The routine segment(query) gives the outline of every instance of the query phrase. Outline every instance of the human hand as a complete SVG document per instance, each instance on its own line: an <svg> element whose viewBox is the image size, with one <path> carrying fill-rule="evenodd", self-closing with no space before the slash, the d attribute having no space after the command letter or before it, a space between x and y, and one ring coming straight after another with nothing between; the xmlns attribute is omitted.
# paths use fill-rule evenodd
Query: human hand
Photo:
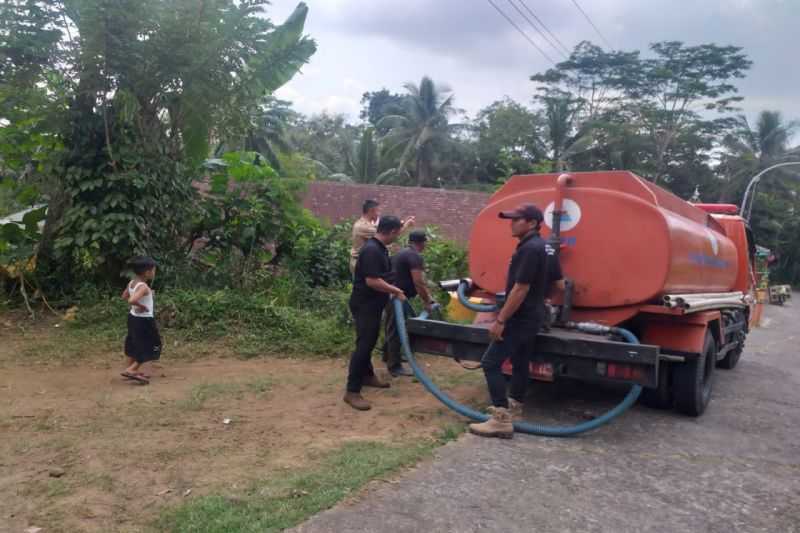
<svg viewBox="0 0 800 533"><path fill-rule="evenodd" d="M490 338L494 341L499 341L503 340L503 335L505 324L495 320L489 329L489 334Z"/></svg>
<svg viewBox="0 0 800 533"><path fill-rule="evenodd" d="M394 297L400 301L404 303L407 299L403 291L401 290L400 290L394 294Z"/></svg>
<svg viewBox="0 0 800 533"><path fill-rule="evenodd" d="M415 216L410 216L403 221L403 226L406 228L413 227L415 223Z"/></svg>

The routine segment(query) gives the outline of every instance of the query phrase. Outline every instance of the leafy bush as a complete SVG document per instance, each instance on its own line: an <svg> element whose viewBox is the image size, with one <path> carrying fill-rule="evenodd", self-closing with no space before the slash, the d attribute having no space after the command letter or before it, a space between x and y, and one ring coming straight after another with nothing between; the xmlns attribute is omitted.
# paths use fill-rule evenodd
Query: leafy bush
<svg viewBox="0 0 800 533"><path fill-rule="evenodd" d="M272 354L289 356L294 355L341 356L352 350L353 335L346 309L347 292L328 290L309 291L290 277L276 277L273 286L267 290L253 291L231 289L211 290L203 288L166 290L158 294L156 314L163 333L194 341L210 339L230 338L240 353L249 356ZM123 332L126 313L126 304L115 295L90 302L95 296L86 292L73 327L79 329L104 328Z"/></svg>
<svg viewBox="0 0 800 533"><path fill-rule="evenodd" d="M205 242L200 255L205 263L212 266L223 264L232 270L234 284L241 286L247 269L258 263L270 259L272 255L268 250L276 250L287 244L291 245L299 227L308 224L298 196L306 183L302 180L280 178L272 168L263 162L258 154L246 152L232 152L224 155L222 159L207 161L206 166L213 171L210 181L211 188L201 201L201 215L195 220L190 242L202 237Z"/></svg>
<svg viewBox="0 0 800 533"><path fill-rule="evenodd" d="M331 228L324 226L310 216L311 219L297 235L290 254L286 262L287 267L294 273L305 277L311 287L327 287L340 286L348 281L350 277L349 266L350 243L349 238L350 226L346 224L337 225Z"/></svg>
<svg viewBox="0 0 800 533"><path fill-rule="evenodd" d="M468 260L466 248L458 243L440 237L436 228L428 227L427 231L429 238L424 254L427 278L431 281L436 282L468 276Z"/></svg>

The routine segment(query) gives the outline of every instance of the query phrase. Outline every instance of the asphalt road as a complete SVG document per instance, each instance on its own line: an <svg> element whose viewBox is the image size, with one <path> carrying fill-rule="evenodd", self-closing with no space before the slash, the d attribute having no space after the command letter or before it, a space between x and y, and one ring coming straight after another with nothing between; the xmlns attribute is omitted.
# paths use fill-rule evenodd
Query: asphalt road
<svg viewBox="0 0 800 533"><path fill-rule="evenodd" d="M637 406L607 427L574 439L553 439L518 435L509 442L466 435L439 450L436 457L392 483L375 484L360 497L323 513L297 528L297 532L473 532L480 531L525 532L800 532L800 295L796 294L793 305L766 308L764 326L751 332L744 355L733 371L717 369L712 402L703 417L696 419ZM526 405L526 419L567 424L617 402L624 392L577 386L536 385Z"/></svg>

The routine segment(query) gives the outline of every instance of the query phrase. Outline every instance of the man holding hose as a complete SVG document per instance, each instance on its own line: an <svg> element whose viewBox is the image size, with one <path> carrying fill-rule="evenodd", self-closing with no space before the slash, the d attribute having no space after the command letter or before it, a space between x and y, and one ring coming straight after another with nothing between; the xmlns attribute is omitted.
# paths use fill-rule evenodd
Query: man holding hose
<svg viewBox="0 0 800 533"><path fill-rule="evenodd" d="M390 384L379 379L375 374L371 360L371 355L379 336L383 311L391 297L406 302L406 297L403 290L394 285L394 277L387 247L397 239L403 229L403 224L396 216L385 216L380 219L377 226L375 236L368 239L359 252L354 271L353 287L349 303L356 327L356 346L351 356L344 402L357 410L370 410L371 404L360 395L362 387L388 388Z"/></svg>
<svg viewBox="0 0 800 533"><path fill-rule="evenodd" d="M529 358L535 350L535 339L545 319L545 299L553 282L562 279L560 266L557 259L540 235L540 227L543 220L543 213L533 204L524 204L513 210L499 213L499 218L511 220L511 234L520 241L509 265L506 286L506 301L488 332L494 344L481 361L492 402L490 409L491 418L486 422L469 424L470 432L480 436L506 438L513 438L513 419L520 417L529 379ZM510 358L513 367L509 397L506 390L506 381L500 368L506 358Z"/></svg>

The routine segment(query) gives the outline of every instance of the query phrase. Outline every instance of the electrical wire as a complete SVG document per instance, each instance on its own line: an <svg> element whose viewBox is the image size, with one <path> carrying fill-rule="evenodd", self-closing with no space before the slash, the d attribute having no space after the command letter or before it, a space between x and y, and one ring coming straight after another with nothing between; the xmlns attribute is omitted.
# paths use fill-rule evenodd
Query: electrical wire
<svg viewBox="0 0 800 533"><path fill-rule="evenodd" d="M540 54L544 57L551 63L555 66L555 61L534 41L511 19L506 13L491 0L487 0L489 4L503 16L506 20L510 24L533 46L538 50Z"/></svg>
<svg viewBox="0 0 800 533"><path fill-rule="evenodd" d="M571 53L568 47L566 47L563 43L547 26L534 12L528 5L524 0L518 0L522 5L534 18L536 20L561 48L565 52L568 57Z"/></svg>
<svg viewBox="0 0 800 533"><path fill-rule="evenodd" d="M552 42L533 22L514 2L513 0L506 0L519 14L522 18L526 20L531 27L556 51L556 53L562 56L567 57L567 55Z"/></svg>
<svg viewBox="0 0 800 533"><path fill-rule="evenodd" d="M589 16L581 7L576 0L571 0L575 6L581 13L587 21L604 42L608 48L614 50L610 43L605 37Z"/></svg>

